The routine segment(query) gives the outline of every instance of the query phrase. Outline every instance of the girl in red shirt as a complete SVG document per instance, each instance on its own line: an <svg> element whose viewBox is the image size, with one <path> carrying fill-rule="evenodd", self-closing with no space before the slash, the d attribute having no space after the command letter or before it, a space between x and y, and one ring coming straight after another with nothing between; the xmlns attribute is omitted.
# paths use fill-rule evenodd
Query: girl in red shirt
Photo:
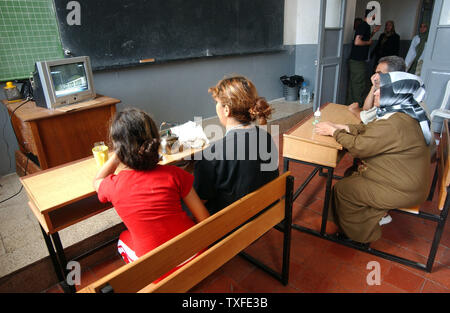
<svg viewBox="0 0 450 313"><path fill-rule="evenodd" d="M111 125L110 133L114 151L108 160L99 171L94 181L94 187L101 202L111 202L127 228L120 236L118 246L119 252L127 263L131 262L193 226L195 222L183 211L181 204L181 198L190 210L197 223L210 216L208 212L192 186L194 179L192 175L175 166L163 165L158 165L159 157L158 151L160 143L159 133L155 124L148 114L140 110L134 109L127 109L117 113ZM116 174L114 174L120 162L124 164L125 168Z"/></svg>

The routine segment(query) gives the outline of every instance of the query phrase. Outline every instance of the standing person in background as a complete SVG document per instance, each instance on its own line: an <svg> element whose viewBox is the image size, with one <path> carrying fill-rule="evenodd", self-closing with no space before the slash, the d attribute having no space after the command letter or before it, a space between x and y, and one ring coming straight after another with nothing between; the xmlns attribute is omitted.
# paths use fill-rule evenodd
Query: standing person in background
<svg viewBox="0 0 450 313"><path fill-rule="evenodd" d="M417 66L422 63L423 59L423 53L428 36L428 24L422 23L419 30L419 34L415 36L412 40L410 47L407 54L405 58L405 62L407 67L407 71L412 74L416 74L416 75L420 76L420 72L421 66Z"/></svg>
<svg viewBox="0 0 450 313"><path fill-rule="evenodd" d="M366 10L365 19L358 25L356 30L349 61L349 82L347 98L347 105L357 101L361 107L362 105L366 94L367 94L369 87L366 62L368 58L370 45L372 44L372 37L382 26L376 25L372 33L368 21L368 14L371 10Z"/></svg>
<svg viewBox="0 0 450 313"><path fill-rule="evenodd" d="M357 17L356 19L355 17L354 24L354 31L356 31L356 30L361 23L363 22L363 19L359 17Z"/></svg>
<svg viewBox="0 0 450 313"><path fill-rule="evenodd" d="M379 37L377 44L374 49L372 53L372 58L374 56L375 68L379 62L380 58L387 56L399 56L400 36L396 32L394 23L391 19L385 23L385 28L384 32Z"/></svg>

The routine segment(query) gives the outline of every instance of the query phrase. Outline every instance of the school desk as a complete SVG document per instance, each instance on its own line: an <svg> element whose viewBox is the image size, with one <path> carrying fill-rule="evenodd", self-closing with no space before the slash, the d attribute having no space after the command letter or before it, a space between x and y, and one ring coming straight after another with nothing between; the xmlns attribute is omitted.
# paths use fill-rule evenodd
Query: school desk
<svg viewBox="0 0 450 313"><path fill-rule="evenodd" d="M342 146L332 137L319 135L314 133L314 116L310 115L283 135L283 152L284 172L289 171L289 162L295 162L309 165L314 168L312 172L295 192L293 199L297 198L312 179L318 172L320 176L325 176L327 179L325 191L325 196L320 235L324 234L326 226L331 190L332 178L340 178L334 175L334 169L337 165L345 152ZM348 110L348 106L333 103L329 103L321 106L321 122L327 121L339 124L358 124L361 122ZM294 223L293 227L303 231L309 232L310 230ZM322 171L326 169L326 174Z"/></svg>
<svg viewBox="0 0 450 313"><path fill-rule="evenodd" d="M63 229L104 211L112 207L111 203L100 203L93 187L93 181L98 170L95 159L91 156L86 158L32 174L20 178L29 198L29 206L38 220L56 273L59 281L64 282L67 275L66 266L67 262L58 232ZM196 152L200 151L205 147L197 149L186 149L181 152L169 155L164 155L160 165L173 164L188 159ZM72 292L76 291L74 286L65 286ZM120 171L123 166L119 166L116 172Z"/></svg>

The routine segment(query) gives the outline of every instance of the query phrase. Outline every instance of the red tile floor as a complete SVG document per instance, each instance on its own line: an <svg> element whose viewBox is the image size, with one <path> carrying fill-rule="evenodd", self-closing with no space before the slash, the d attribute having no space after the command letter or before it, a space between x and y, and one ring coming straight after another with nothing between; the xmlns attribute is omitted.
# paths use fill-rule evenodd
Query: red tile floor
<svg viewBox="0 0 450 313"><path fill-rule="evenodd" d="M345 292L362 293L450 293L450 223L447 222L438 250L432 273L429 273L390 261L326 240L292 229L289 285L284 286L278 281L238 256L235 257L196 286L190 291L197 293L239 293L243 292L272 293L341 293ZM392 223L383 226L383 237L370 245L375 248L424 263L429 251L436 223L391 211ZM320 227L317 221L321 214L324 198L325 178L316 176L295 201L293 207L293 221L298 224L317 229ZM245 251L261 259L265 263L277 270L281 270L282 234L273 228ZM82 273L80 289L125 264L118 256L86 270ZM312 170L309 166L291 163L290 170L295 179L295 187L299 186ZM380 263L380 285L369 286L366 279L372 269L367 269L367 264L372 260ZM352 164L352 158L347 154L336 169L335 175L343 175L344 170ZM44 292L63 292L58 285ZM433 208L436 203L430 203L425 210ZM280 169L283 161L280 157Z"/></svg>

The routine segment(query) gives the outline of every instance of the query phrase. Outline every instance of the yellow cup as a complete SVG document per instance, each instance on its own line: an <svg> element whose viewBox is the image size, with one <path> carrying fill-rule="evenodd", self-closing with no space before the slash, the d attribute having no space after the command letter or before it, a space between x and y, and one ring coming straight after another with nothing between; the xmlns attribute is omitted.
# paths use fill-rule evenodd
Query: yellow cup
<svg viewBox="0 0 450 313"><path fill-rule="evenodd" d="M96 163L98 168L102 167L104 163L108 160L108 148L107 146L103 144L104 145L95 145L93 149L92 150Z"/></svg>

